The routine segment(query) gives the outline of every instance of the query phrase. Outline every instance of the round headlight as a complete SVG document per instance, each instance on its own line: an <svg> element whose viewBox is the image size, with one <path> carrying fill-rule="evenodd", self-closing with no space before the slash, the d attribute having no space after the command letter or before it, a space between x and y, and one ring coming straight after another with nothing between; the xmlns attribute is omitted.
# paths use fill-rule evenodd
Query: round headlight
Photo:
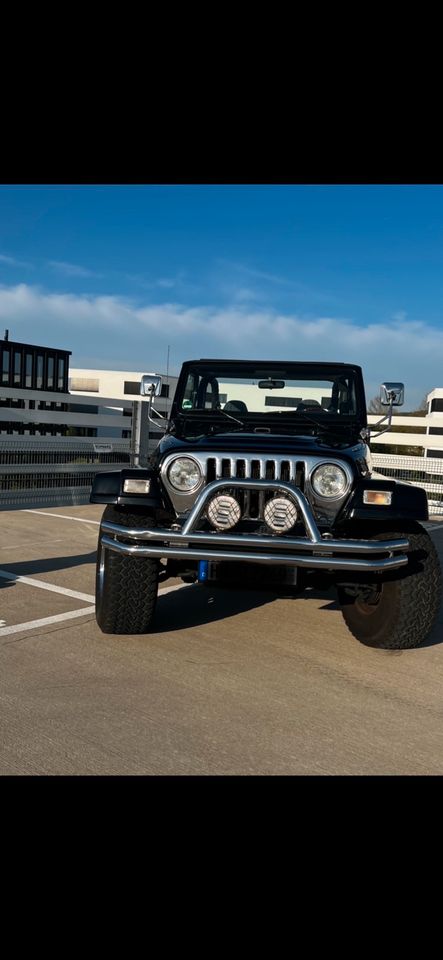
<svg viewBox="0 0 443 960"><path fill-rule="evenodd" d="M335 464L328 463L320 465L313 473L311 479L311 483L314 490L319 496L326 498L338 498L344 494L348 485L348 479L344 470Z"/></svg>
<svg viewBox="0 0 443 960"><path fill-rule="evenodd" d="M168 477L171 484L175 489L184 492L188 492L197 487L201 480L202 475L198 464L193 460L184 457L175 459L169 468L168 473Z"/></svg>

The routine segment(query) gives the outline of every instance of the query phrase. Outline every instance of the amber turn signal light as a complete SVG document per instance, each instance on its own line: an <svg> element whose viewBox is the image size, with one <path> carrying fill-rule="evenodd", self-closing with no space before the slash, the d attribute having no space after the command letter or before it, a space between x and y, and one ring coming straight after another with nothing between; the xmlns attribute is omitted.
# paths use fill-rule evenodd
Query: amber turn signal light
<svg viewBox="0 0 443 960"><path fill-rule="evenodd" d="M365 504L382 505L390 505L392 501L392 491L370 490L365 490L363 493L363 501Z"/></svg>

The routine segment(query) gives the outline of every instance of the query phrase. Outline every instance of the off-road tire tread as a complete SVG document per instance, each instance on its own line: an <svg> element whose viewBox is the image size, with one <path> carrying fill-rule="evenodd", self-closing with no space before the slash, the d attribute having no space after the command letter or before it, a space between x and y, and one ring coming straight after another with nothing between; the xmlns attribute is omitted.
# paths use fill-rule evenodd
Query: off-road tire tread
<svg viewBox="0 0 443 960"><path fill-rule="evenodd" d="M157 597L159 570L159 561L147 558L138 558L115 553L109 550L105 550L105 575L101 603L98 598L98 574L101 548L100 544L101 536L100 531L97 561L97 591L96 614L97 622L102 632L109 634L143 634L149 631L154 615ZM139 528L154 524L152 520L140 514L121 511L110 505L105 510L102 519L132 528Z"/></svg>
<svg viewBox="0 0 443 960"><path fill-rule="evenodd" d="M397 615L395 625L374 643L360 635L357 626L348 620L348 612L353 606L342 605L342 612L346 625L354 637L364 644L384 649L398 650L417 647L423 643L429 635L439 612L442 594L442 576L438 553L432 540L426 531L417 523L412 530L390 530L378 534L377 539L391 539L407 536L410 542L409 565L399 571L398 577L390 576L396 585L396 596L394 600Z"/></svg>

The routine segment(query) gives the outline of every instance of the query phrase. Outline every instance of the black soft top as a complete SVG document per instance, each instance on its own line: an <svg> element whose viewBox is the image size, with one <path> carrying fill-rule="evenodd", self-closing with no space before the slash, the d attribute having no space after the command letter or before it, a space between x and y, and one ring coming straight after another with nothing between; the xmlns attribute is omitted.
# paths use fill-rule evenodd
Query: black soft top
<svg viewBox="0 0 443 960"><path fill-rule="evenodd" d="M277 360L260 359L256 360L246 360L215 358L201 358L199 359L185 361L182 366L182 375L192 367L217 367L222 376L225 371L247 371L253 369L264 373L270 370L279 371L288 371L286 378L290 379L291 370L308 378L317 370L321 370L325 374L340 374L351 370L362 382L362 367L353 363L321 361Z"/></svg>

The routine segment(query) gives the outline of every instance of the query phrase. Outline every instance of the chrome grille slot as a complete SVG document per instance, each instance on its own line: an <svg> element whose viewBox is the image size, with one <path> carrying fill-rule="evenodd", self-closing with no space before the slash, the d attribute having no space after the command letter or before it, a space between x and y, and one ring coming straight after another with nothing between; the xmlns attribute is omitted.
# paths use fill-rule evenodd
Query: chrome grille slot
<svg viewBox="0 0 443 960"><path fill-rule="evenodd" d="M230 478L231 476L231 460L229 459L225 459L225 457L222 461L222 465L221 476L223 478Z"/></svg>
<svg viewBox="0 0 443 960"><path fill-rule="evenodd" d="M252 460L251 463L251 478L254 479L261 479L260 470L260 460Z"/></svg>
<svg viewBox="0 0 443 960"><path fill-rule="evenodd" d="M216 463L215 458L208 458L207 463L206 475L206 479L207 483L214 481L216 478Z"/></svg>
<svg viewBox="0 0 443 960"><path fill-rule="evenodd" d="M274 460L267 460L265 470L265 479L272 480L277 479L281 479L276 476L276 464Z"/></svg>
<svg viewBox="0 0 443 960"><path fill-rule="evenodd" d="M299 461L296 463L295 484L301 491L304 491L305 483L305 465L303 461Z"/></svg>
<svg viewBox="0 0 443 960"><path fill-rule="evenodd" d="M280 475L279 479L286 482L290 482L290 463L286 460L282 460L280 467Z"/></svg>

